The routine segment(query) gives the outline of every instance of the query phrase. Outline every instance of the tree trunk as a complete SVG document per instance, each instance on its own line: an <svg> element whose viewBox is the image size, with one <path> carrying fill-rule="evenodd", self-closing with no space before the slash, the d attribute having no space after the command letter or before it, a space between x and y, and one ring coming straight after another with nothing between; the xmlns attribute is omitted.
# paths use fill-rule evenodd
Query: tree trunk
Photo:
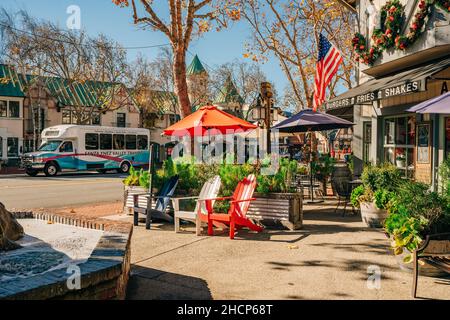
<svg viewBox="0 0 450 320"><path fill-rule="evenodd" d="M23 237L24 233L23 228L12 215L9 211L7 211L4 205L0 202L0 251L7 251L17 249L21 246L13 242L14 241L18 240Z"/></svg>
<svg viewBox="0 0 450 320"><path fill-rule="evenodd" d="M188 92L188 87L186 77L186 65L185 54L184 50L178 48L175 50L174 61L174 72L175 92L177 96L181 112L181 117L183 118L187 116L192 112Z"/></svg>

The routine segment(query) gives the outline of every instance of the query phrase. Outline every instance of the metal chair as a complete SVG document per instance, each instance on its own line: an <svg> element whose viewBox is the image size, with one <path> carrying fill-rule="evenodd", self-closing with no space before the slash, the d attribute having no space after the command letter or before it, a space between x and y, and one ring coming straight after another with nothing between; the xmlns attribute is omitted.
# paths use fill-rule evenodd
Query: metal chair
<svg viewBox="0 0 450 320"><path fill-rule="evenodd" d="M347 204L350 203L351 191L351 186L348 179L333 179L332 181L332 185L338 197L338 203L336 208L335 209L335 214L339 208L340 204L344 204L344 209L342 217L343 216L344 217L346 212Z"/></svg>

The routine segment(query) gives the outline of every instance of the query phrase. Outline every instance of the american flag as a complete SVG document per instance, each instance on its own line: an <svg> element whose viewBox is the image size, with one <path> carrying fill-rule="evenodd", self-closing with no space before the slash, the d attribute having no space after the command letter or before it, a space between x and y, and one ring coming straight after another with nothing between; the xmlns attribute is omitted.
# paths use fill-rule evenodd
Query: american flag
<svg viewBox="0 0 450 320"><path fill-rule="evenodd" d="M318 60L316 66L316 73L314 87L314 99L313 103L314 111L316 111L323 103L325 101L326 89L334 75L337 73L339 66L343 61L342 57L339 50L332 45L321 33L320 36L318 50Z"/></svg>

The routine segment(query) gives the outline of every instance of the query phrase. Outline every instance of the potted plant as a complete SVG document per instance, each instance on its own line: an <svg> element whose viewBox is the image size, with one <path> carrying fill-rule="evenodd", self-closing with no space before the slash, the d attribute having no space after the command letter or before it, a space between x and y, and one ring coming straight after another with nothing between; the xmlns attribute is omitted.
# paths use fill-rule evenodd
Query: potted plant
<svg viewBox="0 0 450 320"><path fill-rule="evenodd" d="M382 228L384 221L388 216L387 207L394 194L394 192L400 183L401 179L399 171L396 167L389 165L383 165L381 166L368 166L364 168L362 176L363 184L360 186L354 189L351 195L351 201L354 206L360 208L362 220L368 227L375 228Z"/></svg>
<svg viewBox="0 0 450 320"><path fill-rule="evenodd" d="M290 230L297 230L302 228L303 224L303 197L301 193L297 191L293 182L298 171L298 165L297 161L290 161L287 159L281 159L280 165L278 171L272 175L264 175L262 170L257 176L258 185L254 197L257 199L251 203L247 216L256 219L266 226L281 226Z"/></svg>
<svg viewBox="0 0 450 320"><path fill-rule="evenodd" d="M391 246L399 264L402 270L412 271L412 252L419 248L428 235L433 235L450 232L450 199L448 195L431 192L426 184L408 181L407 183L403 183L396 194L390 202L388 210L389 215L385 222L385 230L391 241ZM443 239L435 239L430 242L426 249L426 253L442 252L443 248L447 253L450 247L450 241ZM431 276L440 276L442 273L437 269L429 265L422 264L418 267L421 274Z"/></svg>
<svg viewBox="0 0 450 320"><path fill-rule="evenodd" d="M397 154L396 161L396 166L399 168L405 168L406 166L406 158L404 154L399 154L398 156Z"/></svg>
<svg viewBox="0 0 450 320"><path fill-rule="evenodd" d="M143 169L137 170L133 167L131 167L127 178L123 180L124 188L124 212L130 213L131 209L134 205L133 200L133 194L147 193L149 190L150 179L150 175L148 171L144 171ZM141 207L146 207L147 203L147 199L144 197L140 197L139 202Z"/></svg>

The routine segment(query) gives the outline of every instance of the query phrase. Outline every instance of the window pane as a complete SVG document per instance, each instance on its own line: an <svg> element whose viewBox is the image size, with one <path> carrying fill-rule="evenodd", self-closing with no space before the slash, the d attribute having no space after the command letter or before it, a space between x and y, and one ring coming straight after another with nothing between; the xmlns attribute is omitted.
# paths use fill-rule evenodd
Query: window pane
<svg viewBox="0 0 450 320"><path fill-rule="evenodd" d="M62 110L62 124L71 124L71 111L69 110Z"/></svg>
<svg viewBox="0 0 450 320"><path fill-rule="evenodd" d="M72 142L68 141L62 144L60 148L60 152L65 153L72 153L73 151L73 146Z"/></svg>
<svg viewBox="0 0 450 320"><path fill-rule="evenodd" d="M126 135L126 149L129 150L136 150L137 144L136 135Z"/></svg>
<svg viewBox="0 0 450 320"><path fill-rule="evenodd" d="M20 116L20 103L17 101L10 101L9 104L9 117L14 118L19 118Z"/></svg>
<svg viewBox="0 0 450 320"><path fill-rule="evenodd" d="M100 134L100 149L103 150L112 150L112 135L110 134Z"/></svg>
<svg viewBox="0 0 450 320"><path fill-rule="evenodd" d="M100 113L96 112L95 111L92 115L92 125L100 125L101 123Z"/></svg>
<svg viewBox="0 0 450 320"><path fill-rule="evenodd" d="M0 117L7 117L7 101L0 100Z"/></svg>
<svg viewBox="0 0 450 320"><path fill-rule="evenodd" d="M138 149L141 150L147 150L148 148L148 138L149 137L140 135L137 137L138 141Z"/></svg>
<svg viewBox="0 0 450 320"><path fill-rule="evenodd" d="M0 161L3 156L3 139L4 138L0 137Z"/></svg>
<svg viewBox="0 0 450 320"><path fill-rule="evenodd" d="M85 136L85 140L86 150L98 150L99 146L99 136L100 135L96 134L87 133Z"/></svg>
<svg viewBox="0 0 450 320"><path fill-rule="evenodd" d="M405 145L407 141L406 137L407 135L407 118L402 118L404 117L400 118L397 118L397 126L395 143L398 144Z"/></svg>
<svg viewBox="0 0 450 320"><path fill-rule="evenodd" d="M7 156L10 157L18 157L18 138L13 138L9 137L8 139L7 137Z"/></svg>
<svg viewBox="0 0 450 320"><path fill-rule="evenodd" d="M124 150L125 146L125 139L124 135L114 135L113 142L114 150Z"/></svg>
<svg viewBox="0 0 450 320"><path fill-rule="evenodd" d="M126 127L126 114L124 113L117 113L117 127Z"/></svg>
<svg viewBox="0 0 450 320"><path fill-rule="evenodd" d="M395 120L393 119L386 119L385 122L385 144L394 144L395 130Z"/></svg>
<svg viewBox="0 0 450 320"><path fill-rule="evenodd" d="M415 134L416 124L415 117L409 117L408 120L408 125L407 144L410 145L415 145Z"/></svg>

